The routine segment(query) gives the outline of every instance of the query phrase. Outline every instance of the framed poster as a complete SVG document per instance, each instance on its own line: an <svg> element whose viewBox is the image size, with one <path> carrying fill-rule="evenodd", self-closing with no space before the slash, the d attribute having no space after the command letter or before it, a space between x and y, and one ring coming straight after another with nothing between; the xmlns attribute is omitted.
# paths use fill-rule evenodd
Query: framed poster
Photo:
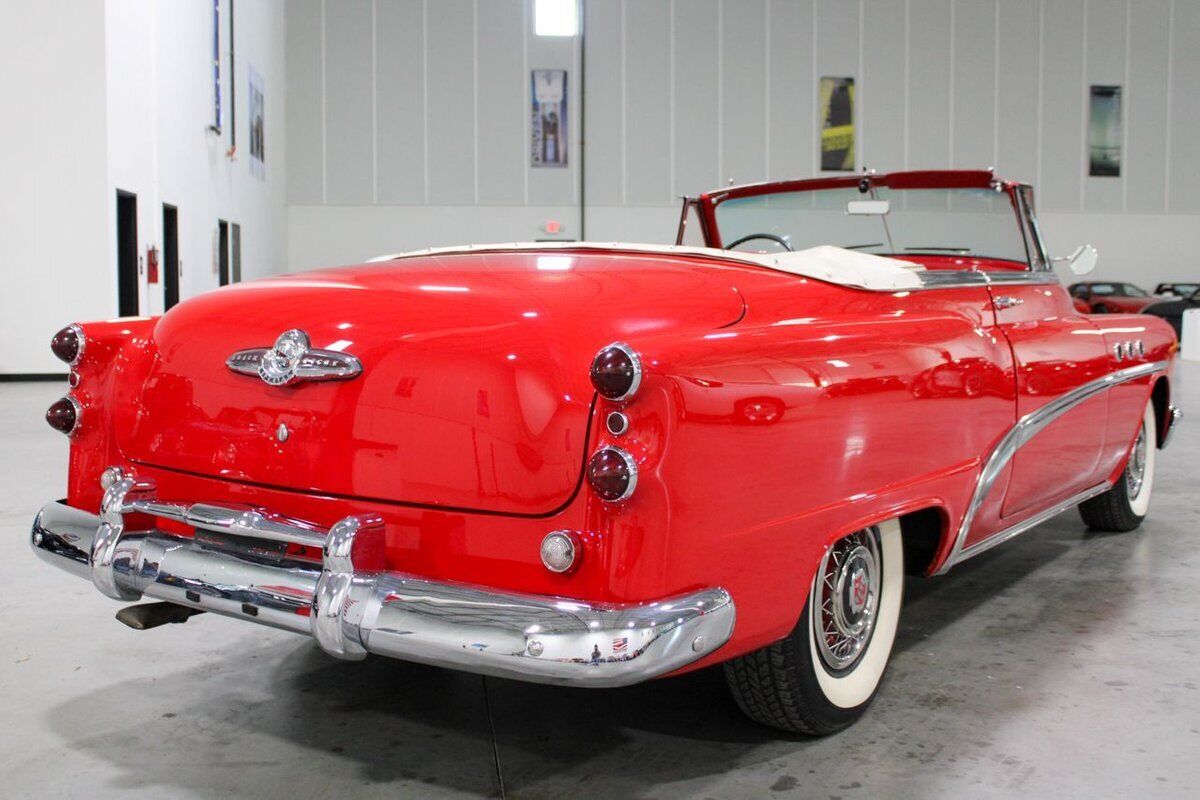
<svg viewBox="0 0 1200 800"><path fill-rule="evenodd" d="M1090 110L1088 134L1089 164L1089 176L1120 177L1122 149L1122 87L1113 85L1091 85L1090 90Z"/></svg>
<svg viewBox="0 0 1200 800"><path fill-rule="evenodd" d="M851 77L826 77L820 77L819 90L819 107L821 123L820 143L822 171L853 171L855 167L855 151L854 110L855 80Z"/></svg>
<svg viewBox="0 0 1200 800"><path fill-rule="evenodd" d="M264 122L265 102L262 76L252 67L248 67L249 128L250 172L258 178L265 180L265 151Z"/></svg>
<svg viewBox="0 0 1200 800"><path fill-rule="evenodd" d="M560 69L538 69L531 72L531 94L532 108L531 131L531 167L567 167L567 71Z"/></svg>

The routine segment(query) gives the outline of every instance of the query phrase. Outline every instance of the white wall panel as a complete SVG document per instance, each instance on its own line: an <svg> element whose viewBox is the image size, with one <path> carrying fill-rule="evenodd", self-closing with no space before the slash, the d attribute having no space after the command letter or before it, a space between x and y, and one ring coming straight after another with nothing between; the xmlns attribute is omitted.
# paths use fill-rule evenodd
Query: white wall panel
<svg viewBox="0 0 1200 800"><path fill-rule="evenodd" d="M1128 86L1124 96L1125 110L1124 126L1125 144L1123 168L1126 194L1125 209L1132 212L1161 212L1165 209L1166 159L1169 57L1169 21L1171 0L1137 0L1137 12L1130 15Z"/></svg>
<svg viewBox="0 0 1200 800"><path fill-rule="evenodd" d="M1039 43L1039 0L1002 0L998 5L998 34L1001 45L997 54L997 115L996 168L999 174L1010 179L1033 183L1037 181L1040 108L1039 103L1040 50Z"/></svg>
<svg viewBox="0 0 1200 800"><path fill-rule="evenodd" d="M720 185L720 150L718 29L719 7L717 0L675 0L674 5L673 43L674 63L674 116L673 159L675 180L672 196L694 195Z"/></svg>
<svg viewBox="0 0 1200 800"><path fill-rule="evenodd" d="M323 163L322 30L321 0L291 0L285 19L286 37L286 125L289 135L286 166L289 202L304 203L324 202Z"/></svg>
<svg viewBox="0 0 1200 800"><path fill-rule="evenodd" d="M529 151L526 134L528 90L523 48L513 48L512 43L522 41L524 23L523 0L488 0L477 4L478 26L479 87L478 96L478 201L485 204L524 204L524 171Z"/></svg>
<svg viewBox="0 0 1200 800"><path fill-rule="evenodd" d="M907 33L906 4L892 0L867 0L864 5L862 79L857 101L860 108L859 145L858 161L862 165L881 171L904 169L907 131L906 109L908 86L905 75L907 60L906 45Z"/></svg>
<svg viewBox="0 0 1200 800"><path fill-rule="evenodd" d="M622 69L623 35L622 31L621 0L590 0L587 4L587 74L588 134L587 138L586 187L589 205L619 205L622 201L623 172L620 166L623 159L623 119L624 111Z"/></svg>
<svg viewBox="0 0 1200 800"><path fill-rule="evenodd" d="M1090 123L1090 85L1126 85L1126 67L1127 15L1130 11L1127 0L1086 0L1085 104L1083 139L1085 147L1084 188L1084 208L1089 211L1121 211L1123 204L1126 165L1122 166L1122 176L1091 177L1088 173L1088 127ZM1122 126L1127 119L1127 108L1122 109ZM1122 96L1123 105L1128 102L1128 90Z"/></svg>
<svg viewBox="0 0 1200 800"><path fill-rule="evenodd" d="M951 0L909 0L908 11L909 60L907 70L908 167L916 169L945 168L950 162L950 86L951 64Z"/></svg>
<svg viewBox="0 0 1200 800"><path fill-rule="evenodd" d="M417 204L425 202L426 194L425 148L426 144L424 0L376 0L374 40L375 64L375 99L376 201L385 204Z"/></svg>
<svg viewBox="0 0 1200 800"><path fill-rule="evenodd" d="M625 152L625 202L632 204L669 203L671 196L670 170L671 90L671 68L669 36L663 35L670 30L670 0L635 0L624 4L624 96L628 113L624 120Z"/></svg>
<svg viewBox="0 0 1200 800"><path fill-rule="evenodd" d="M429 203L437 205L467 204L475 201L476 132L475 125L475 37L474 4L471 0L438 0L426 3L428 48L426 52L428 96L427 105Z"/></svg>
<svg viewBox="0 0 1200 800"><path fill-rule="evenodd" d="M996 0L955 0L952 4L953 33L952 96L952 149L950 166L972 170L995 165L996 97Z"/></svg>
<svg viewBox="0 0 1200 800"><path fill-rule="evenodd" d="M1169 49L1171 54L1171 79L1169 99L1171 112L1169 124L1169 173L1167 177L1169 190L1168 211L1175 213L1200 214L1200 193L1196 188L1196 178L1200 173L1200 88L1200 3L1193 0L1173 0L1172 38Z"/></svg>
<svg viewBox="0 0 1200 800"><path fill-rule="evenodd" d="M1083 140L1085 119L1085 89L1083 76L1084 42L1084 0L1044 0L1042 13L1041 74L1041 164L1038 188L1043 208L1079 210L1081 206L1081 183L1085 168L1085 145Z"/></svg>
<svg viewBox="0 0 1200 800"><path fill-rule="evenodd" d="M813 54L816 46L813 36L814 0L770 0L768 7L769 64L768 129L769 159L769 177L773 179L791 178L810 174L817 145L813 121L816 103L816 79L813 72Z"/></svg>
<svg viewBox="0 0 1200 800"><path fill-rule="evenodd" d="M342 0L328 10L325 17L325 54L326 62L325 91L325 170L326 180L325 201L334 204L355 204L372 202L374 184L372 54L371 44L373 36L372 4L370 0Z"/></svg>
<svg viewBox="0 0 1200 800"><path fill-rule="evenodd" d="M771 109L767 106L767 69L766 0L727 0L721 4L721 120L721 163L723 180L744 183L764 181L767 173L767 126Z"/></svg>

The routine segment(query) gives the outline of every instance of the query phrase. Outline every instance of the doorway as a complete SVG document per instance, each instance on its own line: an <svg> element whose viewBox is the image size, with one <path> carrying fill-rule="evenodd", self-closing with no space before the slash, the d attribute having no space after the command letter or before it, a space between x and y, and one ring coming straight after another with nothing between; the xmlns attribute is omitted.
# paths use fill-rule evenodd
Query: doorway
<svg viewBox="0 0 1200 800"><path fill-rule="evenodd" d="M117 197L118 317L137 316L139 312L139 278L136 195L118 189Z"/></svg>
<svg viewBox="0 0 1200 800"><path fill-rule="evenodd" d="M161 266L164 282L164 311L170 309L180 301L179 286L178 232L178 212L176 207L168 204L163 204L163 262Z"/></svg>
<svg viewBox="0 0 1200 800"><path fill-rule="evenodd" d="M219 286L227 286L230 282L229 236L229 224L227 221L218 219L218 266Z"/></svg>

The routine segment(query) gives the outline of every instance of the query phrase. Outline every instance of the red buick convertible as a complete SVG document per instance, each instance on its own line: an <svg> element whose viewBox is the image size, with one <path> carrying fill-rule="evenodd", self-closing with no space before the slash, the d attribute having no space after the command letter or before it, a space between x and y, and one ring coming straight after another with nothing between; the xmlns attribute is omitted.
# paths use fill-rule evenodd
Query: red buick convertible
<svg viewBox="0 0 1200 800"><path fill-rule="evenodd" d="M840 730L861 715L878 689L896 634L905 575L937 575L1073 506L1092 528L1128 532L1148 514L1156 460L1179 415L1171 403L1174 333L1155 316L1081 316L1054 274L1036 222L1031 188L979 171L874 174L726 188L685 201L676 245L518 244L428 250L350 267L237 284L188 300L162 317L70 325L51 344L71 369L71 392L48 411L48 422L71 438L67 497L43 506L32 528L32 547L46 561L86 579L114 600L162 600L123 609L118 618L138 628L176 622L206 611L309 635L332 656L358 660L370 653L507 678L590 687L618 686L722 663L738 704L754 719L786 730L820 734ZM1089 268L1096 251L1081 247L1071 259L1077 272Z"/></svg>

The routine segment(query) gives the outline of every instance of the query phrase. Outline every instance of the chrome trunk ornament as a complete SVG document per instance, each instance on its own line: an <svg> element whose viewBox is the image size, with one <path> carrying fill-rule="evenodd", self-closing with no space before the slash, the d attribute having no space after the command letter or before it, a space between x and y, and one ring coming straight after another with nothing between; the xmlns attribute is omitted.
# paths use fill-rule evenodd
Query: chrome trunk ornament
<svg viewBox="0 0 1200 800"><path fill-rule="evenodd" d="M285 386L304 381L347 380L355 377L362 372L361 363L355 356L337 351L312 348L307 333L299 329L291 329L281 334L271 348L254 348L234 352L225 363L230 370L243 374L256 375L271 386Z"/></svg>

